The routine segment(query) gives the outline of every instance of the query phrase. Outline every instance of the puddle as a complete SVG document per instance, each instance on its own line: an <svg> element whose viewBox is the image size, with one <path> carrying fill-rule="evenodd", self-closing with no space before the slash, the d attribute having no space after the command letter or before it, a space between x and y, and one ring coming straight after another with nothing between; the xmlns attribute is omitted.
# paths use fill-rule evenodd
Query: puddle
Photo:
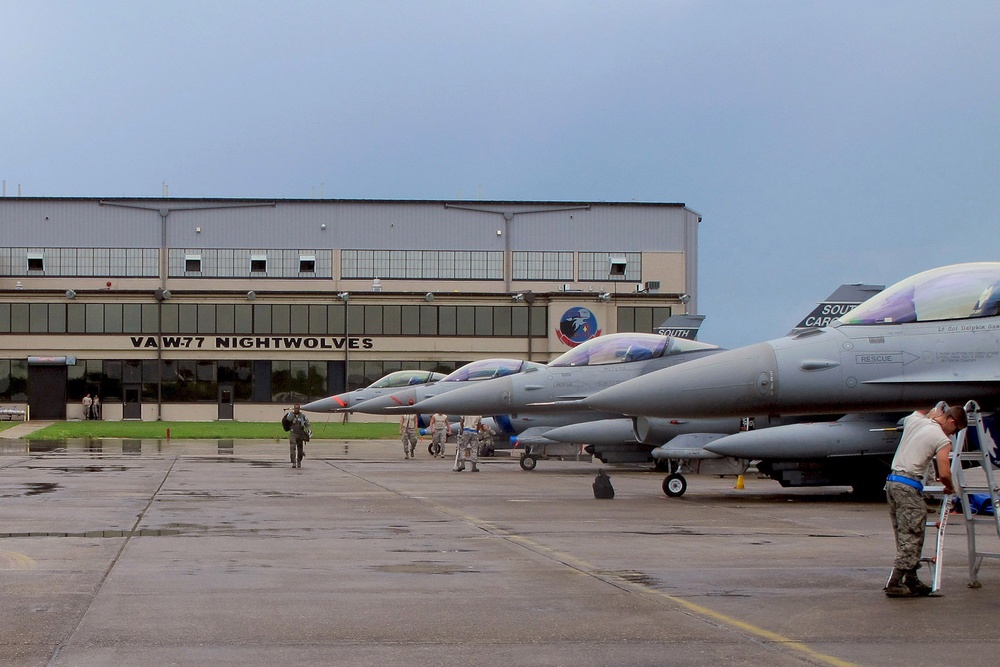
<svg viewBox="0 0 1000 667"><path fill-rule="evenodd" d="M141 529L133 532L126 530L97 530L77 532L46 532L0 533L0 538L58 537L83 538L108 538L137 537L159 537L180 535L181 531L173 529Z"/></svg>
<svg viewBox="0 0 1000 667"><path fill-rule="evenodd" d="M91 465L89 466L70 466L58 467L36 466L30 466L34 469L59 472L72 474L111 472L123 472L129 469L127 467L118 465L109 466L99 465Z"/></svg>
<svg viewBox="0 0 1000 667"><path fill-rule="evenodd" d="M656 579L638 571L632 570L609 571L601 571L600 574L614 576L622 579L631 583L642 585L654 589L658 587L658 583Z"/></svg>
<svg viewBox="0 0 1000 667"><path fill-rule="evenodd" d="M412 563L393 565L383 565L373 566L372 569L381 572L407 574L439 574L443 575L473 573L478 573L481 571L474 569L468 569L454 565L429 562Z"/></svg>
<svg viewBox="0 0 1000 667"><path fill-rule="evenodd" d="M26 488L26 490L23 495L30 496L52 493L60 486L56 483L28 482L21 485Z"/></svg>

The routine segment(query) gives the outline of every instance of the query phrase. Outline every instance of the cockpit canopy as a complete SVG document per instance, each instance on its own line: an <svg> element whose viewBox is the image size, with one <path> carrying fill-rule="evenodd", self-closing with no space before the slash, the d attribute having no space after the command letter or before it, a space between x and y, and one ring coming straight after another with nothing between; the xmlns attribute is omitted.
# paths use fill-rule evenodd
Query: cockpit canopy
<svg viewBox="0 0 1000 667"><path fill-rule="evenodd" d="M561 355L549 363L549 367L589 366L632 362L658 358L663 356L703 350L719 349L717 346L693 340L655 334L631 333L620 333L593 338Z"/></svg>
<svg viewBox="0 0 1000 667"><path fill-rule="evenodd" d="M425 384L438 381L444 378L445 374L423 370L402 370L390 373L373 383L367 388L397 388Z"/></svg>
<svg viewBox="0 0 1000 667"><path fill-rule="evenodd" d="M1000 261L953 265L922 272L890 287L859 305L832 325L892 324L988 317L1000 314Z"/></svg>
<svg viewBox="0 0 1000 667"><path fill-rule="evenodd" d="M441 382L462 382L489 379L519 373L530 368L542 368L543 364L521 360L500 358L475 361L465 365L443 378Z"/></svg>

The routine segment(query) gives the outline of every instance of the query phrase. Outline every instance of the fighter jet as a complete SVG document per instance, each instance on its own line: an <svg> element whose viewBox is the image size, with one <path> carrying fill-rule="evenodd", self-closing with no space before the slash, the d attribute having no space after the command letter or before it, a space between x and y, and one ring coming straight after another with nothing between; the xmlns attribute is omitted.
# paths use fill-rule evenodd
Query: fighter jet
<svg viewBox="0 0 1000 667"><path fill-rule="evenodd" d="M665 367L721 352L721 348L707 343L654 334L620 333L596 337L570 350L540 368L528 368L522 373L489 380L423 400L409 407L421 413L442 412L450 414L479 414L483 415L558 412L570 412L563 403L583 398L599 390ZM584 408L577 406L576 412Z"/></svg>
<svg viewBox="0 0 1000 667"><path fill-rule="evenodd" d="M354 405L400 388L420 386L439 381L444 378L446 374L422 370L400 370L388 374L367 387L317 400L301 406L302 410L313 412L350 412Z"/></svg>
<svg viewBox="0 0 1000 667"><path fill-rule="evenodd" d="M465 365L434 383L415 386L398 387L365 401L352 403L352 411L368 414L398 414L408 412L430 414L423 410L408 410L407 408L435 396L468 386L468 383L489 380L543 367L541 363L502 358L495 358L475 361Z"/></svg>
<svg viewBox="0 0 1000 667"><path fill-rule="evenodd" d="M909 410L933 405L941 399L959 405L975 399L986 410L995 409L1000 401L1000 262L986 262L947 266L920 273L884 290L826 327L807 329L791 336L720 353L649 374L594 393L580 402L598 411L657 417L716 417L758 414L781 415Z"/></svg>

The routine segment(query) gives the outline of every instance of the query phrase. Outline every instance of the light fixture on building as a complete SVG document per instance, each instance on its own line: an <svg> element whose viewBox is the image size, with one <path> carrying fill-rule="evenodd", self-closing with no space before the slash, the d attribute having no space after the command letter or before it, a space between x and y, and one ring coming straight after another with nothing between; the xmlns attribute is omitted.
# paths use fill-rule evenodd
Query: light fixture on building
<svg viewBox="0 0 1000 667"><path fill-rule="evenodd" d="M597 295L597 300L603 302L608 302L611 298L611 294L607 292L602 291Z"/></svg>
<svg viewBox="0 0 1000 667"><path fill-rule="evenodd" d="M76 293L73 289L70 289L66 290L65 295L67 299L71 300L76 298Z"/></svg>
<svg viewBox="0 0 1000 667"><path fill-rule="evenodd" d="M687 304L691 301L691 297L690 295L685 293L679 296L679 301L683 304Z"/></svg>
<svg viewBox="0 0 1000 667"><path fill-rule="evenodd" d="M380 279L376 277L372 282L372 292L381 292L382 288Z"/></svg>
<svg viewBox="0 0 1000 667"><path fill-rule="evenodd" d="M154 297L159 301L163 301L171 299L171 294L169 290L161 289L156 289L154 292Z"/></svg>
<svg viewBox="0 0 1000 667"><path fill-rule="evenodd" d="M523 302L524 300L524 294L518 293L520 294L513 295L511 299L515 302Z"/></svg>
<svg viewBox="0 0 1000 667"><path fill-rule="evenodd" d="M246 299L249 301L255 300L256 296L255 292L251 290L246 293Z"/></svg>
<svg viewBox="0 0 1000 667"><path fill-rule="evenodd" d="M337 294L337 298L345 302L349 301L349 293L345 291L346 292L340 292Z"/></svg>
<svg viewBox="0 0 1000 667"><path fill-rule="evenodd" d="M429 292L424 295L424 299L426 302L430 302L434 300L435 296L432 292Z"/></svg>
<svg viewBox="0 0 1000 667"><path fill-rule="evenodd" d="M15 289L19 290L23 289L23 285L21 281L17 281L15 287Z"/></svg>

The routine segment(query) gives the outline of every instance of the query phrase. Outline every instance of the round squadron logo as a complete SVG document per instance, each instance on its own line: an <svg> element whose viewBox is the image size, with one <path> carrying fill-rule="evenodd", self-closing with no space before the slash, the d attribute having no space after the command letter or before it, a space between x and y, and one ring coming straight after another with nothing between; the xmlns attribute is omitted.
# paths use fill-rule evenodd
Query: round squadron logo
<svg viewBox="0 0 1000 667"><path fill-rule="evenodd" d="M557 338L563 343L570 347L574 347L592 338L601 334L596 317L589 309L581 307L573 307L566 311L560 319L559 328L556 332Z"/></svg>

